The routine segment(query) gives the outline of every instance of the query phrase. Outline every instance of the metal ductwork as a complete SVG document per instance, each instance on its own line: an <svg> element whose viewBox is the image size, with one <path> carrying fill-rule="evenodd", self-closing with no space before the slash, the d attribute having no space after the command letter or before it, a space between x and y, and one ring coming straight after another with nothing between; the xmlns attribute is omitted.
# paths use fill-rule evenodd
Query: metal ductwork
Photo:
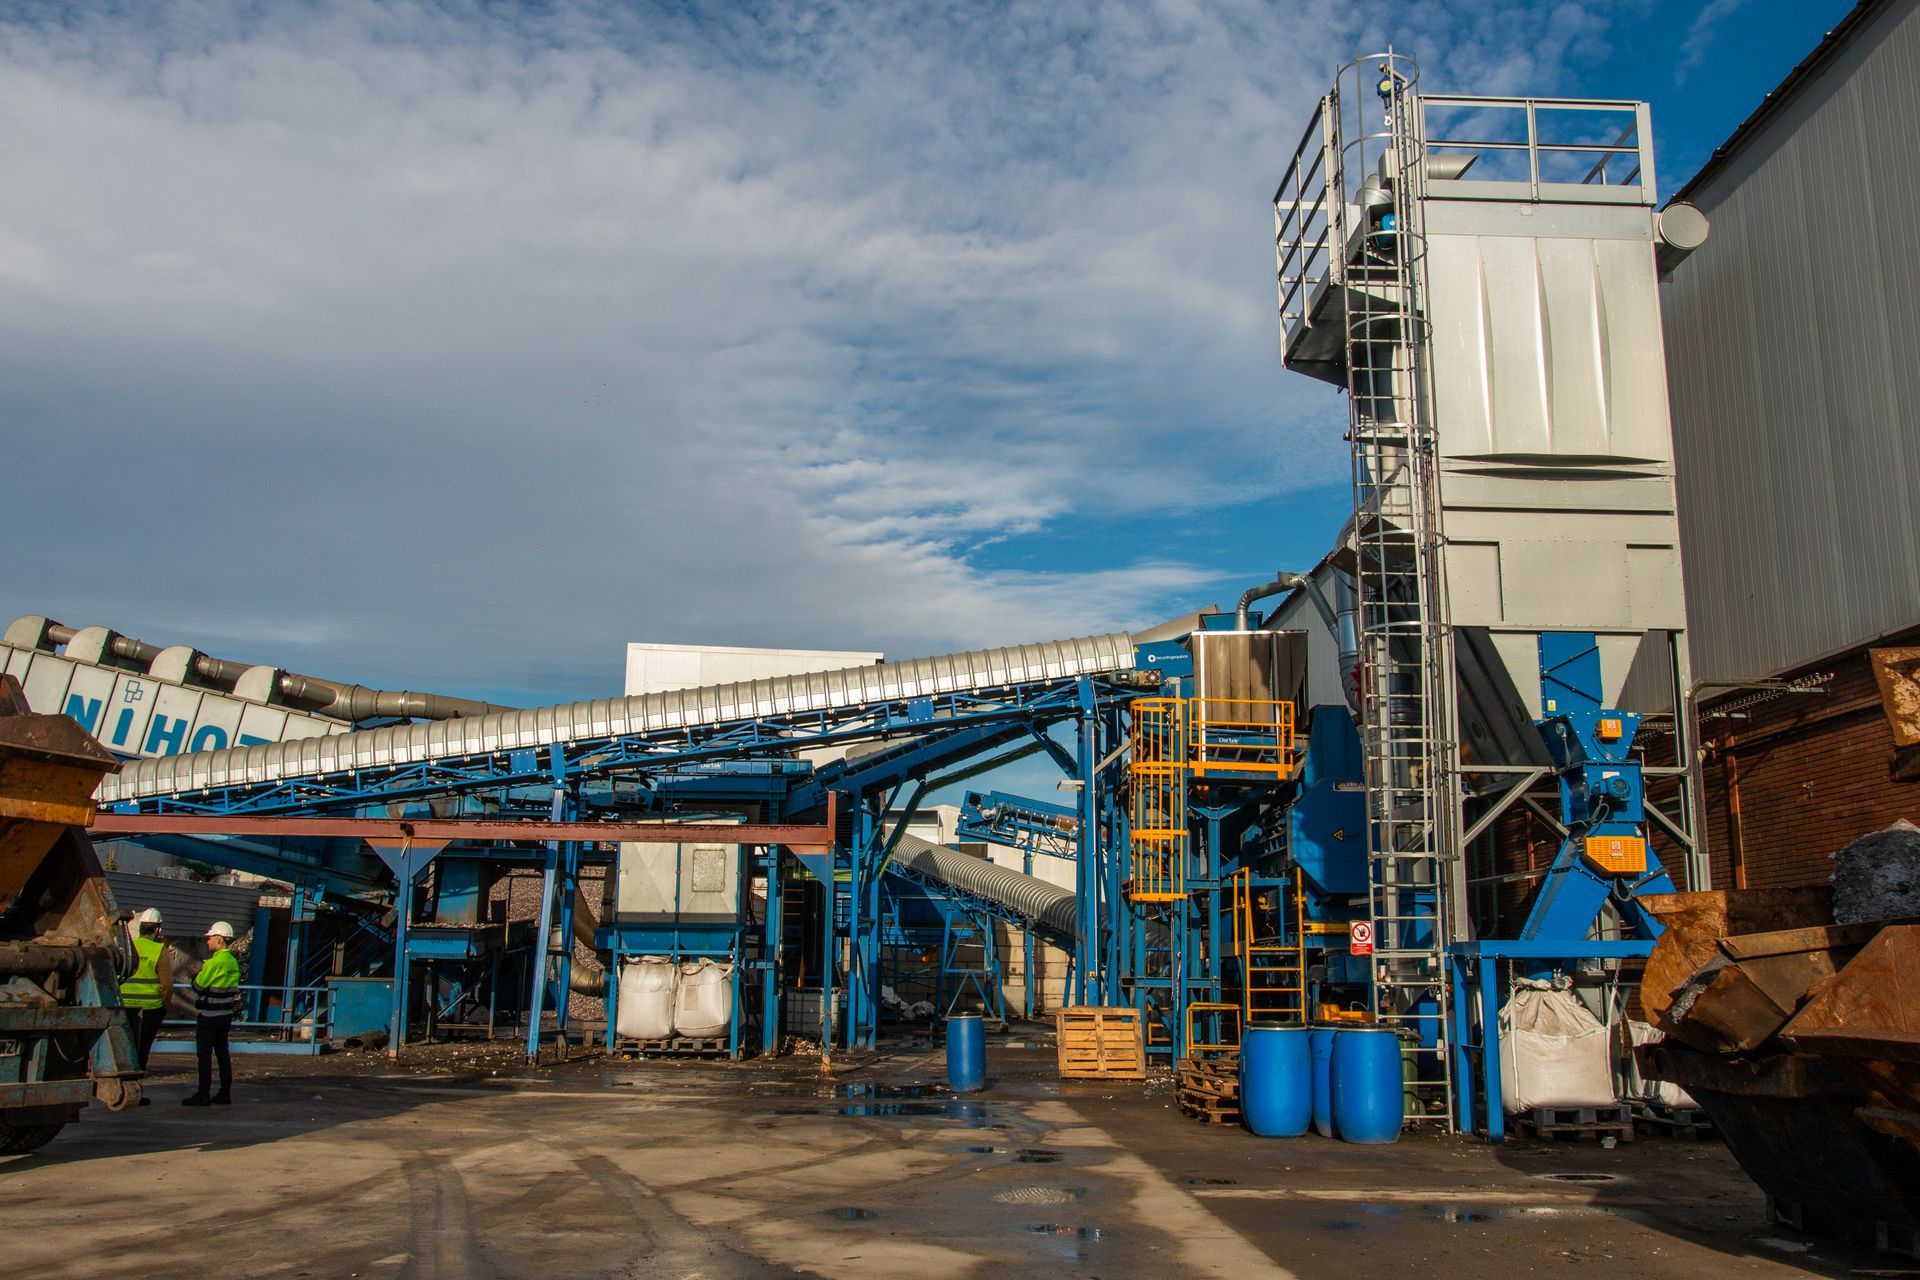
<svg viewBox="0 0 1920 1280"><path fill-rule="evenodd" d="M1667 280L1682 262L1705 243L1710 231L1710 221L1700 209L1686 202L1674 201L1655 214L1656 244L1656 266L1659 279Z"/></svg>
<svg viewBox="0 0 1920 1280"><path fill-rule="evenodd" d="M1134 670L1134 645L1128 633L1112 634L1040 644L979 650L923 659L620 698L593 700L352 732L265 745L139 760L105 781L97 797L102 803L418 762L549 747L570 742L630 735L669 735L729 723L933 697L950 693Z"/></svg>
<svg viewBox="0 0 1920 1280"><path fill-rule="evenodd" d="M1249 606L1256 600L1282 594L1297 589L1305 592L1329 629L1337 634L1338 628L1335 611L1312 576L1281 572L1271 582L1248 589L1240 598L1236 607L1236 630L1249 630Z"/></svg>
<svg viewBox="0 0 1920 1280"><path fill-rule="evenodd" d="M901 834L892 857L893 863L1000 905L1033 922L1037 927L1069 940L1076 939L1078 930L1077 896L1075 891L999 866L986 859L937 845L909 834Z"/></svg>
<svg viewBox="0 0 1920 1280"><path fill-rule="evenodd" d="M1077 945L1078 917L1077 892L998 865L984 858L950 849L904 833L895 847L892 862L934 880L998 904L1033 923L1037 931L1048 932L1069 945ZM1170 945L1165 925L1149 922L1144 925L1148 938L1161 946Z"/></svg>
<svg viewBox="0 0 1920 1280"><path fill-rule="evenodd" d="M447 719L512 709L486 702L410 691L387 691L279 670L274 674L273 693L287 704L331 718L354 722L378 718ZM37 620L23 617L7 630L10 636L36 630L33 647L70 644L79 636L99 639L102 659L109 656L150 669L168 652L190 656L176 676L190 676L222 691L232 693L249 672L262 670L260 665L215 657L179 647L171 650L103 628L74 628L46 619L33 629L24 625Z"/></svg>

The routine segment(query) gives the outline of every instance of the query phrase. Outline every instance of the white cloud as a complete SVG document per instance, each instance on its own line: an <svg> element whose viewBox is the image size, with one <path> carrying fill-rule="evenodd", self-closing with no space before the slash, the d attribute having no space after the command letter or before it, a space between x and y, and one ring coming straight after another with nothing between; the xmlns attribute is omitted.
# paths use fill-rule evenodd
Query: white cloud
<svg viewBox="0 0 1920 1280"><path fill-rule="evenodd" d="M1154 552L1154 529L1206 505L1342 482L1337 403L1277 366L1265 200L1312 100L1344 51L1399 21L1452 88L1542 90L1604 26L1580 8L1140 3L770 7L758 21L724 4L694 15L565 5L542 17L460 5L190 6L1 23L0 394L15 462L0 473L0 532L13 558L4 604L367 681L575 693L613 684L625 639L882 646L901 656L1146 622L1212 594L1215 578L1265 571L1281 545L1309 557L1328 531L1264 531L1177 564ZM1135 529L1078 572L996 570L991 547L1093 518Z"/></svg>
<svg viewBox="0 0 1920 1280"><path fill-rule="evenodd" d="M1748 0L1706 0L1690 26L1680 46L1680 57L1675 67L1675 83L1684 83L1689 72L1703 65L1723 23L1746 4Z"/></svg>

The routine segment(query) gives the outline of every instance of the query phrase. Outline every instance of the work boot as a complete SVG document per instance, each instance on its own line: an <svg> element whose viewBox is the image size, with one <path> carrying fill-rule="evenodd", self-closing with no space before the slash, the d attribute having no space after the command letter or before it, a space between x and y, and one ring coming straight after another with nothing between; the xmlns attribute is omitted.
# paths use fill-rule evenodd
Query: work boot
<svg viewBox="0 0 1920 1280"><path fill-rule="evenodd" d="M210 1100L212 1104L219 1105L231 1105L231 1100L230 1091L227 1089L222 1089L213 1095Z"/></svg>
<svg viewBox="0 0 1920 1280"><path fill-rule="evenodd" d="M207 1094L197 1092L182 1099L182 1105L192 1107L207 1107L211 1101Z"/></svg>

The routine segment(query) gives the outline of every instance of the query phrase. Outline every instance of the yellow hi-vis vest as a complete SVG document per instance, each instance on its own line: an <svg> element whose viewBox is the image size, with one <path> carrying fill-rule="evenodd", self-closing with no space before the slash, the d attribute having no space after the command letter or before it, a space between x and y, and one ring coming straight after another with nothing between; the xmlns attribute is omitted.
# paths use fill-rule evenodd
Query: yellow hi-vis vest
<svg viewBox="0 0 1920 1280"><path fill-rule="evenodd" d="M166 945L158 939L141 936L134 939L133 944L138 963L135 973L119 984L124 1007L140 1009L158 1009L164 1007L164 996L160 989L158 978L158 968Z"/></svg>

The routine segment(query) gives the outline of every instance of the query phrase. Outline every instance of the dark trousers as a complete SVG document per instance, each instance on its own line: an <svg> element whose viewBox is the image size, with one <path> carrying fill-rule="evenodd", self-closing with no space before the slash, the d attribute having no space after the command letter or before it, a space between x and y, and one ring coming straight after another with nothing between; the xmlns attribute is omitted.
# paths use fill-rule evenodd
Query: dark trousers
<svg viewBox="0 0 1920 1280"><path fill-rule="evenodd" d="M203 1016L196 1020L196 1047L200 1096L211 1095L212 1063L217 1057L220 1079L220 1094L226 1094L230 1091L232 1075L229 1041L231 1016L224 1016L211 1018Z"/></svg>
<svg viewBox="0 0 1920 1280"><path fill-rule="evenodd" d="M129 1009L130 1029L134 1042L137 1063L141 1071L146 1070L152 1046L160 1030L165 1017L165 1010L158 1008L146 1009Z"/></svg>

